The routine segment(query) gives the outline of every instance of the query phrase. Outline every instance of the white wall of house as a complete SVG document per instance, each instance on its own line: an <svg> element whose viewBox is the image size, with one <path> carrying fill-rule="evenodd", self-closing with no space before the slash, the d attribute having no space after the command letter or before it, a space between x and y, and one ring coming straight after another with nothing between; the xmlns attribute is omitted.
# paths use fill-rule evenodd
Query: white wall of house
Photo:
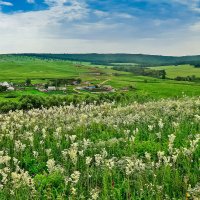
<svg viewBox="0 0 200 200"><path fill-rule="evenodd" d="M48 87L48 91L55 91L56 89L56 87L54 86L50 86L52 87Z"/></svg>
<svg viewBox="0 0 200 200"><path fill-rule="evenodd" d="M7 91L14 91L16 89L13 87L9 87L8 86Z"/></svg>

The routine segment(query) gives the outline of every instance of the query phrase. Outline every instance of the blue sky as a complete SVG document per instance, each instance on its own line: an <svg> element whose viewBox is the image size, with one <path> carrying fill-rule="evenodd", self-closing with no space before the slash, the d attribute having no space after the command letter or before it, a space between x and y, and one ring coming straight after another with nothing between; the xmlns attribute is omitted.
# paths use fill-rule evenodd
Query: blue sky
<svg viewBox="0 0 200 200"><path fill-rule="evenodd" d="M0 53L44 52L59 53L87 53L91 52L104 53L138 53L166 55L189 55L200 54L200 0L97 0L4 0L0 0Z"/></svg>

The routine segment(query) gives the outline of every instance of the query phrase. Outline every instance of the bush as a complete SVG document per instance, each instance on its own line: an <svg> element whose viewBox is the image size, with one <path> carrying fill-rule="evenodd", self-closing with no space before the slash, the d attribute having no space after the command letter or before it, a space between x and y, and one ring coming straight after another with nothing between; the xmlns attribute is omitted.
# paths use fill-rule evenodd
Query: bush
<svg viewBox="0 0 200 200"><path fill-rule="evenodd" d="M72 103L75 105L79 104L82 102L86 102L86 104L90 104L91 103L96 102L99 104L103 102L111 102L116 101L114 102L119 103L126 104L133 101L144 102L150 100L149 96L144 94L139 95L135 94L136 95L131 95L127 93L101 93L96 96L87 94L86 96L81 96L77 95L71 96L62 96L56 95L45 97L37 95L24 95L20 97L19 102L13 102L9 101L0 103L0 113L5 113L10 111L11 110L13 111L19 109L23 110L27 110L35 108L41 108L43 107L48 108L54 106L69 105Z"/></svg>
<svg viewBox="0 0 200 200"><path fill-rule="evenodd" d="M7 88L6 86L0 86L0 92L4 92L8 89Z"/></svg>
<svg viewBox="0 0 200 200"><path fill-rule="evenodd" d="M2 112L3 113L7 113L7 112L16 110L20 108L20 107L19 103L13 102L0 102L0 114Z"/></svg>
<svg viewBox="0 0 200 200"><path fill-rule="evenodd" d="M28 96L23 96L20 98L21 104L21 109L26 109L24 110L28 109L37 108L41 108L42 105L44 105L44 98L40 96L26 95Z"/></svg>

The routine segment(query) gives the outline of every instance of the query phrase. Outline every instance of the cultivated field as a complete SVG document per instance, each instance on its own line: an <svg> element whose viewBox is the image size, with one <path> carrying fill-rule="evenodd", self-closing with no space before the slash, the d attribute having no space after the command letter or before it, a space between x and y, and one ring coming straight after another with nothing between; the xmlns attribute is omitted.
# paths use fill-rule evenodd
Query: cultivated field
<svg viewBox="0 0 200 200"><path fill-rule="evenodd" d="M125 106L106 103L99 105L92 104L88 105L82 104L76 108L73 105L37 110L11 112L5 115L0 115L0 146L1 174L0 185L0 200L55 199L103 199L122 200L157 199L161 200L184 199L199 199L200 195L199 175L200 159L200 143L200 98L187 98L178 100L165 100L143 104L135 103Z"/></svg>
<svg viewBox="0 0 200 200"><path fill-rule="evenodd" d="M160 70L165 70L167 75L167 77L172 78L176 78L177 76L184 77L191 76L195 75L196 77L200 77L200 68L195 68L194 66L190 65L180 65L178 66L165 66L155 67L151 67L151 69Z"/></svg>

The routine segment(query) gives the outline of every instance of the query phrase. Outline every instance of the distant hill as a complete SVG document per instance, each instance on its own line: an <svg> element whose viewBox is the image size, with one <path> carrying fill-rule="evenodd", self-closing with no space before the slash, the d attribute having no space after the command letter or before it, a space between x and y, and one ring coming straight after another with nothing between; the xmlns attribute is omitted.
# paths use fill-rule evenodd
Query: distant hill
<svg viewBox="0 0 200 200"><path fill-rule="evenodd" d="M195 56L184 56L180 57L168 56L153 55L135 54L14 54L16 55L20 55L34 57L45 59L58 59L75 61L90 62L94 64L103 64L107 65L113 63L135 63L140 64L157 66L162 65L170 65L191 64L200 64L200 57L199 55Z"/></svg>

